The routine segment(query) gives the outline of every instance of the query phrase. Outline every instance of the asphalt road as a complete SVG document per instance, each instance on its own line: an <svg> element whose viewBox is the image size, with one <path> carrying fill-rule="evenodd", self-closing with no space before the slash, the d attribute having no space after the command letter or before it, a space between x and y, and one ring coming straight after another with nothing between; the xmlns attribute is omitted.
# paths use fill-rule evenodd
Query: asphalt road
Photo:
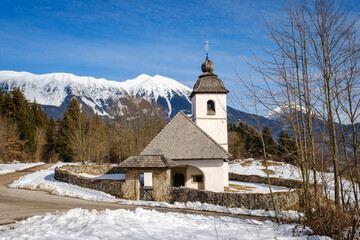
<svg viewBox="0 0 360 240"><path fill-rule="evenodd" d="M7 185L24 175L26 175L36 171L49 168L53 164L44 164L20 171L17 172L0 175L0 225L4 224L8 224L36 215L42 215L48 212L53 213L57 211L65 211L75 208L103 210L108 209L124 209L133 210L140 206L138 206L127 205L115 203L104 203L91 201L68 197L64 197L53 195L43 191L39 191L8 188ZM267 220L273 220L271 217L260 217L237 214L229 214L206 211L202 211L183 209L175 209L156 207L141 206L143 209L154 209L161 212L173 212L199 214L211 216L227 216L246 219Z"/></svg>

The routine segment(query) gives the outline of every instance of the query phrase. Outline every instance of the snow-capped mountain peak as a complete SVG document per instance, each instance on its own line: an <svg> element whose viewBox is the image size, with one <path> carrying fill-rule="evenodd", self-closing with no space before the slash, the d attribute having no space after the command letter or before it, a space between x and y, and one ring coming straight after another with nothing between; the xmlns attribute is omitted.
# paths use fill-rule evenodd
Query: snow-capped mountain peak
<svg viewBox="0 0 360 240"><path fill-rule="evenodd" d="M169 117L172 113L172 100L175 95L183 98L186 102L190 103L189 95L192 90L173 79L168 78L158 75L152 77L146 74L142 74L135 78L124 81L125 82L112 81L102 78L96 78L84 76L78 76L68 73L33 74L28 72L0 71L0 88L4 91L12 91L15 87L19 87L27 99L30 101L36 100L38 104L49 106L59 107L63 106L67 98L75 96L99 115L110 116L109 109L114 107L109 105L120 100L119 99L131 96L144 98L149 101L158 101L161 97L163 105Z"/></svg>
<svg viewBox="0 0 360 240"><path fill-rule="evenodd" d="M145 74L141 74L141 75L134 79L127 80L122 83L122 87L127 90L130 95L148 97L154 98L156 101L158 97L166 97L174 93L187 94L191 93L191 89L187 87L173 79L165 77L159 75L151 76Z"/></svg>
<svg viewBox="0 0 360 240"><path fill-rule="evenodd" d="M265 118L273 120L278 120L290 114L290 109L293 113L296 112L301 112L304 114L306 113L306 109L294 103L293 102L290 106L288 105L283 105L271 110L266 114L264 116ZM315 116L318 115L313 112L310 113Z"/></svg>

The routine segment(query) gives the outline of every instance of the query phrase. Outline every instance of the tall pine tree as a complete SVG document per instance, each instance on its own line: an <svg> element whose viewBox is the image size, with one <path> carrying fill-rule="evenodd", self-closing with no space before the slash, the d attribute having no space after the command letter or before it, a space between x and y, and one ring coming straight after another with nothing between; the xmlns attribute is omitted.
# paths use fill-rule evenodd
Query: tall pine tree
<svg viewBox="0 0 360 240"><path fill-rule="evenodd" d="M265 147L266 152L272 156L274 156L273 157L277 155L277 152L278 148L276 143L273 137L271 130L266 126L264 128L262 133Z"/></svg>
<svg viewBox="0 0 360 240"><path fill-rule="evenodd" d="M288 163L294 164L296 159L296 144L294 139L291 139L289 135L284 131L282 131L279 137L279 143L278 148L279 154L282 160Z"/></svg>

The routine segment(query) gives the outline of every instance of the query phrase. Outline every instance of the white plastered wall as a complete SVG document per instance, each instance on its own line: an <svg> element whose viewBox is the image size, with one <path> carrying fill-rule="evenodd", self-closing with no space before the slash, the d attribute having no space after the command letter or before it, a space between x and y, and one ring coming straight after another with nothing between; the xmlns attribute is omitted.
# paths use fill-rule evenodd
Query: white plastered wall
<svg viewBox="0 0 360 240"><path fill-rule="evenodd" d="M194 166L201 170L204 175L204 190L207 190L217 192L224 192L224 163L223 159L216 159L214 160L176 160L176 163L183 165L187 165ZM186 181L185 186L190 188L194 188L198 189L198 186L191 183L191 175L195 175L195 168L188 167L186 174Z"/></svg>
<svg viewBox="0 0 360 240"><path fill-rule="evenodd" d="M192 99L192 112L195 123L209 135L218 143L225 149L228 150L227 122L227 113L226 94L210 94L195 94ZM210 100L214 101L215 105L215 115L207 115L207 102Z"/></svg>
<svg viewBox="0 0 360 240"><path fill-rule="evenodd" d="M223 167L224 179L223 177L224 181L224 186L227 187L229 186L229 181L228 166L228 162L224 161L223 163Z"/></svg>

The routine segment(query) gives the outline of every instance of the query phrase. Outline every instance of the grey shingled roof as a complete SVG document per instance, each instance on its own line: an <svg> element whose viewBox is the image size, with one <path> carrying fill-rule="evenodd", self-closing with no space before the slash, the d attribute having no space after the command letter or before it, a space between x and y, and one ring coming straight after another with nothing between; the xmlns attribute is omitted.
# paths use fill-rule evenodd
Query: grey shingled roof
<svg viewBox="0 0 360 240"><path fill-rule="evenodd" d="M173 160L188 159L226 159L231 156L228 152L207 134L181 111L165 126L165 127L139 155L163 154L164 156Z"/></svg>
<svg viewBox="0 0 360 240"><path fill-rule="evenodd" d="M170 168L178 166L178 164L173 161L169 159L168 159L162 155L141 155L136 156L132 156L128 158L124 161L119 164L118 167L129 168Z"/></svg>

